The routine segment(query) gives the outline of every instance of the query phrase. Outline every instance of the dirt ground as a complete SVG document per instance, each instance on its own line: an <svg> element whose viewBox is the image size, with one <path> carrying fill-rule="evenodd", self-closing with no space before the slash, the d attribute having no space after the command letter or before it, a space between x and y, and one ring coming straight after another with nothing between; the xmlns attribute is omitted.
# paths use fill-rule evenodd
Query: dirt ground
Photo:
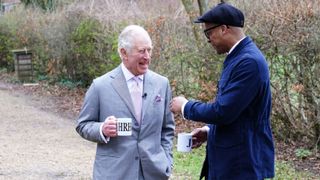
<svg viewBox="0 0 320 180"><path fill-rule="evenodd" d="M13 91L12 88L0 82L0 179L78 179L91 179L92 167L95 151L95 144L84 140L77 134L74 128L75 124L75 119L50 111L54 107L53 103L46 99L39 97L35 97L29 96L20 92Z"/></svg>

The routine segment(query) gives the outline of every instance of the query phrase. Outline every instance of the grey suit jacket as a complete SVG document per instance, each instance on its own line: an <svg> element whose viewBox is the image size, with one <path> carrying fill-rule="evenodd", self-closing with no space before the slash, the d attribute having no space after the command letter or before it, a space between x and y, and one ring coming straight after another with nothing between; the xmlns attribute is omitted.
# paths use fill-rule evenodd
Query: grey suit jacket
<svg viewBox="0 0 320 180"><path fill-rule="evenodd" d="M148 70L144 77L144 86L143 90L146 95L143 99L141 125L138 124L135 117L134 109L130 94L122 71L120 65L118 67L104 75L94 80L87 92L85 98L77 123L76 130L82 137L90 141L97 142L97 147L94 167L93 178L101 180L132 180L139 179L139 171L142 170L144 179L148 180L167 179L171 173L171 166L173 162L172 151L174 132L174 120L169 108L169 103L172 97L168 79L158 74ZM99 128L106 118L113 115L117 118L129 117L133 119L132 132L132 136L121 136L110 138L109 143L104 143L103 139L101 138Z"/></svg>

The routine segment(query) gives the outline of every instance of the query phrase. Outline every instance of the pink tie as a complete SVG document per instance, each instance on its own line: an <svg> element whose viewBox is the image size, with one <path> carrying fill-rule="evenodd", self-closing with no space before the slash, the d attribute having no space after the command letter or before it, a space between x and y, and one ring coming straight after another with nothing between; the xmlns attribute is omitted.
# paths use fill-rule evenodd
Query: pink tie
<svg viewBox="0 0 320 180"><path fill-rule="evenodd" d="M140 81L138 77L134 77L132 78L134 81L131 92L131 96L133 103L138 123L140 123L141 118L142 102L142 93L141 89L139 85L139 81Z"/></svg>

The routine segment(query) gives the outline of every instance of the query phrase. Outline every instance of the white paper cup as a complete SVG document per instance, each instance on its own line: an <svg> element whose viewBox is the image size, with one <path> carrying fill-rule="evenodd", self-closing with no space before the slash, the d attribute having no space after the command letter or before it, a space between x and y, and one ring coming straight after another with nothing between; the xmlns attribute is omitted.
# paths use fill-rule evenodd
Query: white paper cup
<svg viewBox="0 0 320 180"><path fill-rule="evenodd" d="M117 132L118 136L131 136L132 134L132 119L130 118L117 118Z"/></svg>
<svg viewBox="0 0 320 180"><path fill-rule="evenodd" d="M190 152L192 149L192 134L190 133L180 133L178 134L177 147L177 151L182 152Z"/></svg>

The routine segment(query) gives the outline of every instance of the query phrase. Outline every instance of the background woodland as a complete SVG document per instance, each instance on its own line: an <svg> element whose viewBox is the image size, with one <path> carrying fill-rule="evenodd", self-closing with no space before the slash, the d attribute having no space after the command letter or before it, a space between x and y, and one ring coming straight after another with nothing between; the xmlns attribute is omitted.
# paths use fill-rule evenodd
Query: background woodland
<svg viewBox="0 0 320 180"><path fill-rule="evenodd" d="M32 50L35 80L61 85L70 88L86 88L94 78L101 75L117 66L121 61L117 53L117 38L120 31L129 24L138 24L146 28L152 38L154 47L151 65L151 69L169 78L174 95L183 94L187 97L210 102L216 93L216 83L219 78L224 56L218 56L209 44L203 34L201 25L191 23L197 16L220 1L190 0L94 0L87 1L81 0L54 1L50 0L24 0L12 10L0 16L0 68L10 72L14 71L13 49L25 48ZM292 0L228 0L245 13L245 33L255 41L267 58L270 70L273 100L272 121L272 127L276 138L283 141L301 141L306 142L309 150L318 154L320 145L320 15L320 0L314 0L300 1Z"/></svg>

